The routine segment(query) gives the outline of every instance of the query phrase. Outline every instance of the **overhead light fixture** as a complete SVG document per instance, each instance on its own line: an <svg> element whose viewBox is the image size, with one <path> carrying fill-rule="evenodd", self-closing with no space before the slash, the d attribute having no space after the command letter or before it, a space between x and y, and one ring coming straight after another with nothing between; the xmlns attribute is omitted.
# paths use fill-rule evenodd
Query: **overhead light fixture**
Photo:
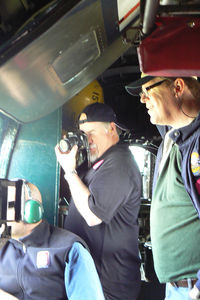
<svg viewBox="0 0 200 300"><path fill-rule="evenodd" d="M101 53L96 34L97 33L93 30L89 32L80 36L80 38L70 46L65 49L60 49L59 54L51 65L63 84L67 84L71 81L77 77L81 75L82 72L86 70L89 66L97 60Z"/></svg>

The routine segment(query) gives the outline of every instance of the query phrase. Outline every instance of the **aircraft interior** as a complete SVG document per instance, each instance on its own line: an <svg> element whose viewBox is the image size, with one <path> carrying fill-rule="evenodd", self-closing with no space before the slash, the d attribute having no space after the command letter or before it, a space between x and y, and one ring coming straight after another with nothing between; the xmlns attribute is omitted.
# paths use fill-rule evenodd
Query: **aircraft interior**
<svg viewBox="0 0 200 300"><path fill-rule="evenodd" d="M67 214L67 204L69 197L69 191L55 157L54 148L66 132L76 130L76 117L84 106L93 102L104 102L112 107L121 123L129 129L120 139L129 144L139 166L143 181L143 191L141 208L139 217L140 231L139 241L142 260L142 288L139 300L158 300L164 297L164 285L159 284L154 271L152 258L149 227L149 214L151 203L153 173L156 153L161 140L160 134L155 126L151 124L144 105L140 103L139 97L134 97L127 93L124 86L140 77L141 72L153 75L167 76L179 74L200 76L200 64L193 58L198 56L199 48L197 41L199 29L200 0L171 0L108 0L0 0L0 178L26 178L37 185L44 195L45 216L50 223L62 226L63 219ZM176 31L183 22L188 23L188 31L181 41L175 43ZM184 45L185 49L178 65L180 49ZM168 60L161 59L166 52L170 54ZM172 41L167 36L168 32L172 33Z"/></svg>

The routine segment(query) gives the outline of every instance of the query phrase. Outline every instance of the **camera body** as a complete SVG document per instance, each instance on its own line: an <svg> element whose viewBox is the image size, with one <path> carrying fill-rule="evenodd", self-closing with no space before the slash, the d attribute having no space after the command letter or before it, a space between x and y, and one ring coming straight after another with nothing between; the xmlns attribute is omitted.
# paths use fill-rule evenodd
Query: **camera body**
<svg viewBox="0 0 200 300"><path fill-rule="evenodd" d="M60 140L59 146L60 150L62 153L66 153L71 150L74 145L77 145L79 151L85 149L89 148L88 143L87 137L85 133L81 131L77 131L75 132L68 132L65 136L64 134L63 139Z"/></svg>
<svg viewBox="0 0 200 300"><path fill-rule="evenodd" d="M74 145L77 145L78 147L77 162L77 166L79 166L84 162L87 160L89 165L89 146L87 136L83 131L77 130L75 131L73 131L67 132L67 134L63 136L59 143L59 148L62 153L66 153L70 151Z"/></svg>

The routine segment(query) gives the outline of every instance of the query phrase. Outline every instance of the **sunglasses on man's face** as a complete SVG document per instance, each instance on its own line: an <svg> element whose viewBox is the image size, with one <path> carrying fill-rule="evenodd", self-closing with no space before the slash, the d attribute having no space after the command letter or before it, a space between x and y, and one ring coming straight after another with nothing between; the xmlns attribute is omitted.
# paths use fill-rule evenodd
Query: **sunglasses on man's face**
<svg viewBox="0 0 200 300"><path fill-rule="evenodd" d="M155 87L159 86L160 85L165 81L167 80L165 79L162 80L151 85L142 89L142 92L139 93L139 95L142 99L142 97L149 98L149 91Z"/></svg>

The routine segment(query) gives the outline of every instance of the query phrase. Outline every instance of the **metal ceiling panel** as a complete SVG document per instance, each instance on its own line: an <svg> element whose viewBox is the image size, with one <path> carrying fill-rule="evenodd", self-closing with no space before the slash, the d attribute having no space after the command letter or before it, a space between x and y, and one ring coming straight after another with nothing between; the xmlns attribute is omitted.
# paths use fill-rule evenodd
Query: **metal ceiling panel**
<svg viewBox="0 0 200 300"><path fill-rule="evenodd" d="M0 67L0 107L1 111L21 122L30 122L38 119L52 112L61 106L93 80L96 78L126 51L131 45L125 44L120 32L113 42L109 46L104 26L105 21L100 0L94 1L82 1L78 4L62 17L52 26L15 55L13 56ZM138 12L138 18L137 23L139 20L139 9Z"/></svg>

